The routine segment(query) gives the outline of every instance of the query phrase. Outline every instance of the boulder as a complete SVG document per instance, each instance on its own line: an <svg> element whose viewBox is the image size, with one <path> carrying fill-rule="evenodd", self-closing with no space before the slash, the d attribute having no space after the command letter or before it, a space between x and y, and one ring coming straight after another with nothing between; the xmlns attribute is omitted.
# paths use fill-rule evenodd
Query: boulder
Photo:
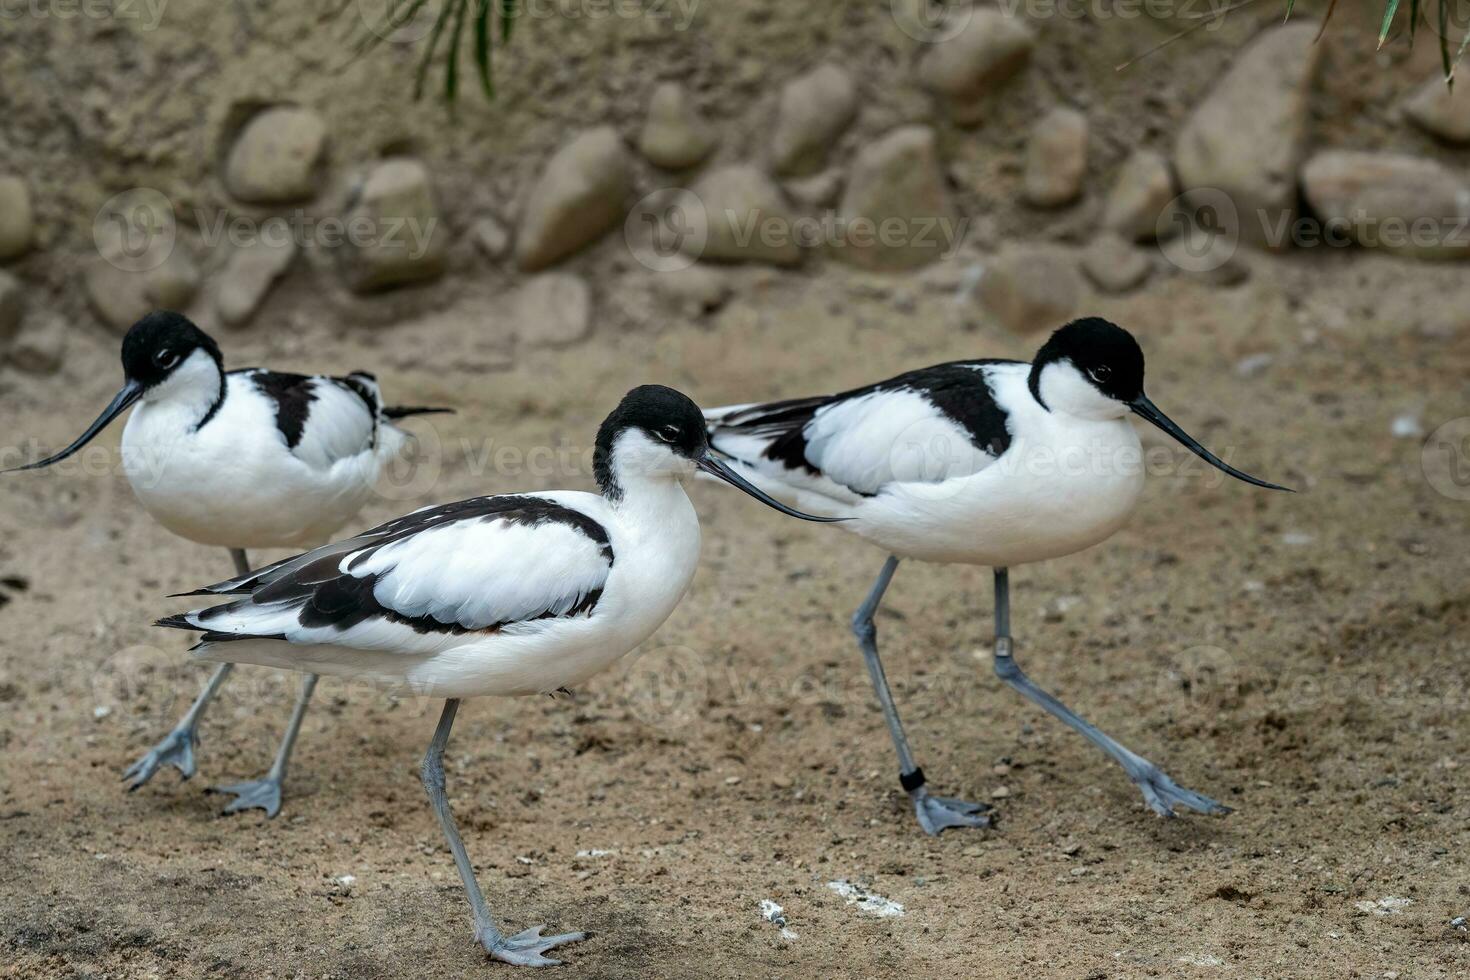
<svg viewBox="0 0 1470 980"><path fill-rule="evenodd" d="M892 271L910 269L925 265L953 252L964 229L952 207L940 163L934 130L927 126L909 125L898 128L857 152L838 213L842 232L835 255L865 269Z"/></svg>
<svg viewBox="0 0 1470 980"><path fill-rule="evenodd" d="M354 292L366 293L434 278L444 272L448 236L439 212L429 172L423 163L413 158L398 157L381 160L365 177L344 214L345 240L339 251L339 263L346 283Z"/></svg>
<svg viewBox="0 0 1470 980"><path fill-rule="evenodd" d="M1081 195L1087 166L1088 134L1089 127L1087 117L1075 109L1060 106L1053 109L1035 123L1030 133L1024 177L1024 196L1031 204L1041 207L1058 207L1072 202Z"/></svg>
<svg viewBox="0 0 1470 980"><path fill-rule="evenodd" d="M1025 65L1035 44L1035 35L1024 19L985 6L965 4L954 16L968 18L963 28L955 32L941 32L945 39L928 46L921 57L917 69L921 84L939 97L953 120L960 126L975 126L983 120L988 97Z"/></svg>
<svg viewBox="0 0 1470 980"><path fill-rule="evenodd" d="M298 247L293 236L259 237L231 253L220 275L215 296L215 306L222 322L231 326L240 326L253 317L274 283L289 267L297 253Z"/></svg>
<svg viewBox="0 0 1470 980"><path fill-rule="evenodd" d="M1327 245L1333 245L1332 235L1345 235L1364 247L1380 248L1403 256L1425 259L1470 259L1470 183L1463 174L1430 160L1399 154L1334 150L1316 154L1302 170L1302 184L1306 198L1321 222Z"/></svg>
<svg viewBox="0 0 1470 980"><path fill-rule="evenodd" d="M539 270L591 243L622 220L632 185L631 160L616 130L608 125L581 133L554 153L528 196L517 235L516 258L523 271Z"/></svg>
<svg viewBox="0 0 1470 980"><path fill-rule="evenodd" d="M25 317L6 355L9 363L22 372L37 375L54 374L60 368L63 361L67 342L68 324L61 316L53 314L36 314Z"/></svg>
<svg viewBox="0 0 1470 980"><path fill-rule="evenodd" d="M1102 226L1132 241L1151 241L1158 237L1158 228L1170 228L1172 203L1177 195L1172 171L1168 162L1161 154L1147 150L1135 150L1120 167L1103 209Z"/></svg>
<svg viewBox="0 0 1470 980"><path fill-rule="evenodd" d="M853 120L858 106L856 83L846 70L831 64L824 64L788 82L782 89L775 126L771 136L770 158L773 171L780 176L805 176L821 171L831 147Z"/></svg>
<svg viewBox="0 0 1470 980"><path fill-rule="evenodd" d="M515 320L514 333L519 340L532 346L562 346L574 343L586 337L591 330L592 300L590 287L582 277L567 273L551 272L530 277L513 295L510 305Z"/></svg>
<svg viewBox="0 0 1470 980"><path fill-rule="evenodd" d="M1186 121L1178 136L1174 158L1179 183L1186 192L1204 188L1225 193L1236 210L1232 218L1242 241L1266 245L1265 229L1276 222L1294 219L1298 172L1306 151L1309 101L1323 46L1314 42L1319 28L1313 24L1295 23L1269 29L1253 40Z"/></svg>
<svg viewBox="0 0 1470 980"><path fill-rule="evenodd" d="M34 216L28 187L25 181L18 177L9 175L0 175L0 260L8 260L22 255L32 247L34 236Z"/></svg>
<svg viewBox="0 0 1470 980"><path fill-rule="evenodd" d="M747 163L717 169L706 175L695 185L687 214L682 216L681 224L690 231L679 244L687 255L705 260L736 262L763 262L781 266L797 265L802 259L801 243L797 239L796 219L778 186L759 168Z"/></svg>
<svg viewBox="0 0 1470 980"><path fill-rule="evenodd" d="M651 162L664 169L679 170L693 166L707 157L718 143L718 136L700 113L683 85L677 82L666 82L656 88L651 98L646 119L638 140L639 151Z"/></svg>
<svg viewBox="0 0 1470 980"><path fill-rule="evenodd" d="M327 141L327 127L321 116L311 109L295 106L282 105L265 109L252 116L236 135L226 158L223 177L226 189L237 200L254 203L277 203L304 200L315 196L320 186Z"/></svg>
<svg viewBox="0 0 1470 980"><path fill-rule="evenodd" d="M653 288L663 302L675 312L688 316L695 317L714 311L726 302L732 291L725 272L702 264L695 264L687 268L656 273L652 277Z"/></svg>
<svg viewBox="0 0 1470 980"><path fill-rule="evenodd" d="M979 303L1010 331L1023 334L1053 330L1067 322L1077 310L1084 287L1072 257L1050 250L1026 248L1004 253L985 264L978 291Z"/></svg>
<svg viewBox="0 0 1470 980"><path fill-rule="evenodd" d="M1081 264L1083 271L1105 293L1122 293L1134 288L1147 279L1153 267L1146 253L1114 232L1105 231L1096 237L1082 253Z"/></svg>
<svg viewBox="0 0 1470 980"><path fill-rule="evenodd" d="M1444 141L1455 144L1470 144L1470 86L1462 79L1452 88L1447 86L1442 76L1436 75L1423 84L1404 104L1405 115L1419 128Z"/></svg>

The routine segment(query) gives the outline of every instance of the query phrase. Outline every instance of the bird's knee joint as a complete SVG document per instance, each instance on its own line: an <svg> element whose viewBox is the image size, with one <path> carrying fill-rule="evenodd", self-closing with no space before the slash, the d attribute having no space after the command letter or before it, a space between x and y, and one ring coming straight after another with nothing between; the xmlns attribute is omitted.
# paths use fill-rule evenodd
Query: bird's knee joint
<svg viewBox="0 0 1470 980"><path fill-rule="evenodd" d="M851 621L851 629L854 635L861 641L870 641L875 639L877 634L876 624L871 615L867 615L860 611L854 615Z"/></svg>
<svg viewBox="0 0 1470 980"><path fill-rule="evenodd" d="M434 756L425 756L420 765L420 777L427 790L442 793L445 787L445 777L441 759Z"/></svg>
<svg viewBox="0 0 1470 980"><path fill-rule="evenodd" d="M1003 680L1010 680L1020 676L1020 669L1017 665L1011 652L1009 641L997 641L996 651L993 660L994 673Z"/></svg>

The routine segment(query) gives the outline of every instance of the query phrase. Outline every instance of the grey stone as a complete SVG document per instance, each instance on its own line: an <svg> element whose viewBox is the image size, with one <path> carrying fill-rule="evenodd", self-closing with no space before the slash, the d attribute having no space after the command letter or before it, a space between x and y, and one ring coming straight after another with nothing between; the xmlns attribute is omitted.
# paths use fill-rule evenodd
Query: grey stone
<svg viewBox="0 0 1470 980"><path fill-rule="evenodd" d="M339 261L346 283L354 292L365 293L435 278L444 271L448 236L440 216L429 172L423 163L413 158L398 157L382 160L367 175L344 216L347 238L339 251Z"/></svg>
<svg viewBox="0 0 1470 980"><path fill-rule="evenodd" d="M36 314L26 316L7 354L8 362L22 372L39 375L51 374L59 370L64 358L67 341L68 325L62 317L54 314Z"/></svg>
<svg viewBox="0 0 1470 980"><path fill-rule="evenodd" d="M1102 226L1134 241L1152 241L1158 237L1158 228L1171 228L1172 202L1177 195L1172 171L1168 162L1161 154L1147 150L1135 150L1121 166L1105 203L1102 220Z"/></svg>
<svg viewBox="0 0 1470 980"><path fill-rule="evenodd" d="M1024 334L1056 329L1070 319L1078 307L1084 287L1074 261L1068 256L1048 250L1026 248L1004 253L987 263L979 286L978 295L981 305L1009 330Z"/></svg>
<svg viewBox="0 0 1470 980"><path fill-rule="evenodd" d="M1178 135L1174 158L1179 182L1188 193L1203 189L1226 194L1235 207L1234 220L1242 241L1266 245L1265 228L1294 219L1298 172L1307 147L1310 96L1324 46L1315 43L1318 28L1315 24L1297 23L1268 29L1252 41L1188 119Z"/></svg>
<svg viewBox="0 0 1470 980"><path fill-rule="evenodd" d="M1470 86L1462 77L1453 88L1447 86L1443 77L1436 75L1423 84L1404 104L1405 115L1419 128L1447 142L1458 144L1470 143Z"/></svg>
<svg viewBox="0 0 1470 980"><path fill-rule="evenodd" d="M683 220L693 233L686 236L681 246L690 257L713 261L744 262L763 262L781 266L795 265L802 260L802 250L796 236L795 217L778 186L759 168L745 163L715 170L704 176L693 188L693 195L699 204Z"/></svg>
<svg viewBox="0 0 1470 980"><path fill-rule="evenodd" d="M816 208L828 207L835 204L842 190L844 175L839 168L831 168L815 175L789 179L783 182L782 187L792 200L806 206Z"/></svg>
<svg viewBox="0 0 1470 980"><path fill-rule="evenodd" d="M1134 288L1147 279L1152 269L1152 263L1143 251L1113 232L1105 231L1096 237L1083 252L1081 259L1082 270L1102 291L1109 293L1122 293Z"/></svg>
<svg viewBox="0 0 1470 980"><path fill-rule="evenodd" d="M475 243L486 257L494 261L502 259L510 251L511 239L511 230L494 215L485 215L478 219L473 226L472 233Z"/></svg>
<svg viewBox="0 0 1470 980"><path fill-rule="evenodd" d="M595 241L623 219L632 185L631 160L618 134L610 125L582 132L553 155L527 199L516 241L516 255L519 266L528 271L541 269Z"/></svg>
<svg viewBox="0 0 1470 980"><path fill-rule="evenodd" d="M303 107L283 105L265 109L250 118L236 136L227 156L224 172L224 183L230 194L241 201L256 203L278 203L309 199L316 194L321 180L327 140L326 123L315 111Z"/></svg>
<svg viewBox="0 0 1470 980"><path fill-rule="evenodd" d="M783 176L801 176L813 174L822 168L832 145L850 124L857 112L857 87L849 72L835 65L825 64L788 82L782 89L774 131L771 137L770 156L773 172Z"/></svg>
<svg viewBox="0 0 1470 980"><path fill-rule="evenodd" d="M24 180L16 176L0 175L0 261L18 257L31 249L34 237L34 215L28 187Z"/></svg>
<svg viewBox="0 0 1470 980"><path fill-rule="evenodd" d="M1334 150L1315 155L1302 170L1302 185L1309 204L1324 224L1325 234L1345 234L1361 245L1420 259L1470 259L1470 183L1463 174L1430 160L1399 154Z"/></svg>
<svg viewBox="0 0 1470 980"><path fill-rule="evenodd" d="M696 264L684 269L653 273L652 285L665 304L677 312L690 316L697 316L716 310L726 302L732 291L726 275L720 270L701 264Z"/></svg>
<svg viewBox="0 0 1470 980"><path fill-rule="evenodd" d="M275 281L284 274L297 254L298 247L293 237L259 238L232 252L220 274L215 299L216 310L224 323L231 326L243 325L256 313Z"/></svg>
<svg viewBox="0 0 1470 980"><path fill-rule="evenodd" d="M697 109L684 86L677 82L665 82L656 88L651 98L646 119L639 138L639 151L651 162L664 169L679 170L693 166L706 158L718 143L718 136Z"/></svg>
<svg viewBox="0 0 1470 980"><path fill-rule="evenodd" d="M943 177L934 130L924 125L901 126L857 152L839 210L842 238L835 256L866 269L891 271L911 269L934 262L953 250L962 229L956 218Z"/></svg>
<svg viewBox="0 0 1470 980"><path fill-rule="evenodd" d="M591 288L582 277L568 273L550 272L531 277L515 292L510 305L515 319L514 330L518 340L533 346L564 346L582 340L591 330L592 304Z"/></svg>
<svg viewBox="0 0 1470 980"><path fill-rule="evenodd" d="M1088 139L1088 121L1086 116L1072 108L1059 106L1053 109L1034 124L1028 143L1026 168L1024 174L1024 195L1029 202L1040 207L1058 207L1072 202L1081 195L1087 167Z"/></svg>
<svg viewBox="0 0 1470 980"><path fill-rule="evenodd" d="M919 61L918 74L921 84L939 97L953 120L961 126L977 126L984 118L989 96L1025 65L1035 44L1035 35L1022 18L980 5L966 5L954 15L967 17L968 21L959 32L928 47Z"/></svg>

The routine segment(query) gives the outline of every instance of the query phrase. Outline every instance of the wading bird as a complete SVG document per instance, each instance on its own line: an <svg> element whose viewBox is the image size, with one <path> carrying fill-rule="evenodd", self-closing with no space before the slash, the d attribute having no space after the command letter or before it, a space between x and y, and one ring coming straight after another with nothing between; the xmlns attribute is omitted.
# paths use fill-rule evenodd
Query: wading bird
<svg viewBox="0 0 1470 980"><path fill-rule="evenodd" d="M182 314L158 310L140 319L122 339L123 387L101 414L68 448L17 470L48 467L77 453L119 415L133 407L121 440L121 463L136 497L150 515L171 532L197 543L228 548L240 575L249 571L246 548L303 548L329 539L367 503L382 469L412 437L393 423L406 416L450 410L384 406L374 376L361 371L338 377L281 373L258 368L225 371L219 345ZM201 717L233 668L228 662L217 669L174 729L123 773L130 790L137 790L163 766L174 765L186 780L196 772L195 751ZM225 813L260 807L272 818L279 810L288 761L317 679L307 676L271 768L261 779L211 789L234 796Z"/></svg>
<svg viewBox="0 0 1470 980"><path fill-rule="evenodd" d="M238 600L161 620L160 625L203 632L194 654L205 661L250 663L364 680L394 692L447 699L421 767L421 777L470 901L476 940L496 959L529 967L555 964L544 952L585 936L581 932L544 937L540 926L506 937L489 912L447 803L442 759L461 698L551 693L582 682L638 646L666 620L686 591L696 568L700 546L700 524L683 484L697 469L721 478L787 515L819 521L770 499L710 455L702 413L686 396L663 386L643 386L630 391L597 431L593 466L600 493L556 491L473 498L420 510L357 535L208 588L196 594L242 595Z"/></svg>
<svg viewBox="0 0 1470 980"><path fill-rule="evenodd" d="M879 658L874 615L901 559L989 566L994 570L995 673L1007 684L1072 728L1116 760L1156 813L1173 817L1176 806L1219 815L1229 808L1176 784L1159 767L1105 735L1027 677L1016 662L1009 627L1009 567L1071 554L1106 540L1123 526L1139 500L1144 481L1141 444L1127 417L1134 414L1163 430L1205 461L1238 479L1264 488L1286 490L1234 469L1206 450L1155 406L1143 391L1144 356L1130 333L1101 318L1084 318L1056 330L1030 363L995 359L951 362L922 369L842 394L714 409L706 414L711 445L740 473L770 494L814 514L845 518L841 526L890 553L852 624L899 758L900 778L924 830L932 835L950 827L988 825L987 805L929 794L923 771L914 761Z"/></svg>

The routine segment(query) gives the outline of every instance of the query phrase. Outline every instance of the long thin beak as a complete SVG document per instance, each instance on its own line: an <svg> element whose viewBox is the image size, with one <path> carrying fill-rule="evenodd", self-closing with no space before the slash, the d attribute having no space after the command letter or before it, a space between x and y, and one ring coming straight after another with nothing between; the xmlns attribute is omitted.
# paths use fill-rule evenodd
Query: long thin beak
<svg viewBox="0 0 1470 980"><path fill-rule="evenodd" d="M846 518L834 518L814 516L796 510L774 499L750 483L731 469L726 463L706 454L696 461L696 467L738 488L764 504L786 515L811 522L830 523L846 520Z"/></svg>
<svg viewBox="0 0 1470 980"><path fill-rule="evenodd" d="M1244 482L1264 488L1289 492L1296 492L1290 488L1274 484L1254 477L1232 467L1211 453L1157 408L1146 395L1141 394L1129 405L1132 411L1164 431L1202 459L1229 475Z"/></svg>
<svg viewBox="0 0 1470 980"><path fill-rule="evenodd" d="M56 454L41 460L13 468L2 472L14 472L45 467L70 457L82 448L119 415L128 409L142 395L143 387L130 379L93 423L70 445Z"/></svg>

